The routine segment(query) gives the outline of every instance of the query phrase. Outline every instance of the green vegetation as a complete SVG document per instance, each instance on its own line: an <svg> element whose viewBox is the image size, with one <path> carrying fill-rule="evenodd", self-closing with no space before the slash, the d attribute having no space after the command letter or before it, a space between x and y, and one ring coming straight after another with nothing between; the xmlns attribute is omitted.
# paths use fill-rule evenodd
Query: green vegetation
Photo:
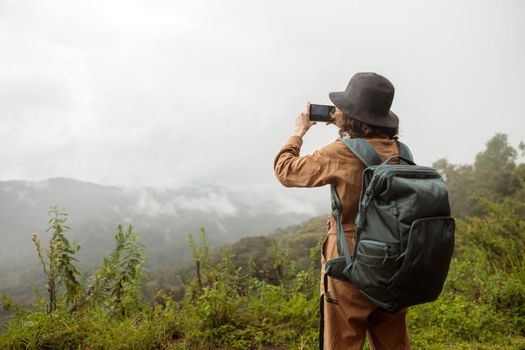
<svg viewBox="0 0 525 350"><path fill-rule="evenodd" d="M47 313L49 314L56 310L57 300L57 289L61 283L65 288L63 295L64 302L67 307L71 307L75 302L81 286L78 280L79 273L73 263L75 259L74 254L80 249L77 243L70 244L69 240L65 237L65 233L71 229L65 225L67 218L67 214L61 211L57 207L53 207L49 213L51 217L49 221L50 226L46 232L53 231L46 254L47 262L44 260L40 238L35 234L32 235L32 239L35 245L39 259L42 265L47 287L49 304L47 306Z"/></svg>
<svg viewBox="0 0 525 350"><path fill-rule="evenodd" d="M298 272L290 261L274 245L274 268L279 280L277 286L255 277L255 270L245 271L233 262L230 250L225 249L219 261L213 256L204 229L200 235L200 244L196 244L190 235L190 239L197 276L189 282L183 301L174 302L171 297L163 297L162 302L152 305L142 302L140 288L143 273L141 268L144 262L140 246L136 242L137 237L130 226L126 231L119 225L115 238L116 247L109 257L104 259L103 267L71 294L71 290L57 283L53 295L58 295L58 303L37 295L37 301L30 310L14 304L8 296L3 298L4 308L14 311L15 315L0 338L0 348L90 348L106 349L133 348L141 349L170 348L174 349L199 348L214 349L218 348L231 349L258 348L265 345L301 348L312 348L317 341L318 302L311 302L319 298L317 282L319 272L317 266L318 246L311 249L311 265L305 270ZM71 263L72 257L66 254L58 254L57 249L71 245L62 233L63 245L56 245L52 238L48 247L48 256L61 256ZM52 223L60 223L53 233L64 232L65 214L53 210ZM73 298L77 303L71 304Z"/></svg>
<svg viewBox="0 0 525 350"><path fill-rule="evenodd" d="M143 270L145 259L137 235L132 228L119 226L115 235L115 249L92 276L82 275L75 268L75 254L80 248L67 240L66 216L54 208L51 213L49 246L43 250L38 236L33 236L46 278L47 296L36 294L36 303L28 309L17 305L7 296L2 299L4 308L12 312L13 316L0 335L0 349L40 349L44 348L87 349L316 349L318 345L319 277L319 243L324 231L324 219L318 218L268 237L245 238L218 253L212 249L203 229L198 238L190 237L189 249L192 253L192 275L182 273L184 283L183 294L167 290L158 293L154 301L147 302L142 293L147 281ZM460 194L451 193L451 201L469 207L464 203L475 203L475 214L463 212L457 222L457 238L455 254L443 292L437 301L411 308L408 314L409 330L414 349L525 349L525 196L524 165L517 163L517 152L509 146L504 135L497 135L487 145L487 150L478 155L475 165L466 170L462 167L448 164L442 169L453 191L460 184L476 183ZM497 168L503 163L511 185L501 183L501 177L494 175L493 182L479 174L499 174L490 165Z"/></svg>
<svg viewBox="0 0 525 350"><path fill-rule="evenodd" d="M517 164L518 151L509 144L507 134L497 134L487 142L485 151L478 154L473 165L458 165L450 164L445 158L434 162L433 166L443 174L450 192L450 200L454 216L459 217L484 215L484 209L481 198L492 200L500 200L522 190L525 179L525 163ZM519 148L520 152L525 153L525 144L521 142Z"/></svg>

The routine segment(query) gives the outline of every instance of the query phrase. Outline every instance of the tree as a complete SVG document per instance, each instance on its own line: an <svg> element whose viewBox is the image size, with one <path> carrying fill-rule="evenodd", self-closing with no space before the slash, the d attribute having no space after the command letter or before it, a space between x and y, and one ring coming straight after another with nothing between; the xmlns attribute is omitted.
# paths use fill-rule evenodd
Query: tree
<svg viewBox="0 0 525 350"><path fill-rule="evenodd" d="M470 165L457 165L451 164L445 159L441 159L433 163L433 167L441 173L446 182L449 192L449 200L451 204L452 211L454 216L460 216L473 215L477 210L476 199L473 192L475 180L474 168Z"/></svg>
<svg viewBox="0 0 525 350"><path fill-rule="evenodd" d="M525 177L525 169L523 164L516 165L517 155L516 149L509 145L507 135L498 133L486 143L486 149L478 154L473 165L457 165L451 164L445 159L440 159L433 164L434 168L442 174L448 186L450 199L453 215L461 217L482 215L484 210L479 200L481 197L491 200L497 200L514 194L523 189L523 184ZM520 144L520 149L525 147Z"/></svg>
<svg viewBox="0 0 525 350"><path fill-rule="evenodd" d="M508 196L513 194L520 189L520 185L513 175L513 172L516 167L517 151L513 147L509 145L507 135L499 133L486 143L486 151L478 153L474 164L476 192L490 199L496 199Z"/></svg>

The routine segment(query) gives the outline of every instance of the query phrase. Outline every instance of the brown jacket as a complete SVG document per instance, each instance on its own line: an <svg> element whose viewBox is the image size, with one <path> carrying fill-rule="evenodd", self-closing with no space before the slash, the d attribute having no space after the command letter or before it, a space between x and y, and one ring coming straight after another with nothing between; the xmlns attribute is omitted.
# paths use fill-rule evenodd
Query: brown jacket
<svg viewBox="0 0 525 350"><path fill-rule="evenodd" d="M343 142L335 141L309 155L300 156L300 149L303 142L301 138L293 135L277 155L274 162L274 168L276 176L283 185L289 187L317 187L327 185L335 185L341 200L343 210L342 215L342 221L345 233L347 237L350 250L352 253L355 240L355 227L354 223L357 212L362 181L361 176L364 166L359 160L347 147ZM386 138L371 138L367 140L378 152L382 160L399 153L396 141ZM330 216L328 234L335 234L335 220Z"/></svg>

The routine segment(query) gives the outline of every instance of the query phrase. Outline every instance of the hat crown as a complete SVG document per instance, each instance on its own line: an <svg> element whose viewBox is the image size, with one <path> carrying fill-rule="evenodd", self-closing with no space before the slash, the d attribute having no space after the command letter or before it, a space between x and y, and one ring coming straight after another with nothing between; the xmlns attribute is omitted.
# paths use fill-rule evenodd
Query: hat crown
<svg viewBox="0 0 525 350"><path fill-rule="evenodd" d="M360 110L381 114L387 114L390 110L393 101L395 90L393 84L386 78L376 73L356 73L351 79L345 91L345 96L349 102L356 106Z"/></svg>
<svg viewBox="0 0 525 350"><path fill-rule="evenodd" d="M352 77L345 90L341 92L331 92L329 96L334 105L348 116L372 125L394 128L397 128L399 124L399 119L390 109L393 101L395 90L393 84L386 78L376 73L369 72L357 73Z"/></svg>

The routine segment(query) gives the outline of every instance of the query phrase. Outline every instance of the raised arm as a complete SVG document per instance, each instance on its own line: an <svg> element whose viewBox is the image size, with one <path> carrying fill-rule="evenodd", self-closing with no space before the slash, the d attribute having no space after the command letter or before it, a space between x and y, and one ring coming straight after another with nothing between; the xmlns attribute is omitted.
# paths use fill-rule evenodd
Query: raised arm
<svg viewBox="0 0 525 350"><path fill-rule="evenodd" d="M329 179L326 175L325 169L328 161L324 155L323 150L315 151L312 155L300 156L300 149L303 143L302 137L304 136L311 126L315 125L315 122L310 122L309 117L309 103L307 103L306 110L297 117L293 134L277 155L274 161L274 167L275 175L284 186L291 187L316 187L325 185L329 183Z"/></svg>

